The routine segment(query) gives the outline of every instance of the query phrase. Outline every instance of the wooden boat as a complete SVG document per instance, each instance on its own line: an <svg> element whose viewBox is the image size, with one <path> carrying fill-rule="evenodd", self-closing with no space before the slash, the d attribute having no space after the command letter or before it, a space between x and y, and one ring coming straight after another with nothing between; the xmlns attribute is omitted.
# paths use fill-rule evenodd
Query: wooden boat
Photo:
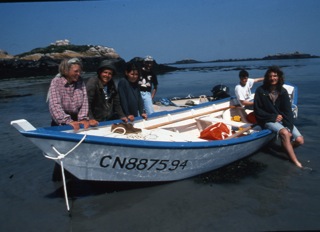
<svg viewBox="0 0 320 232"><path fill-rule="evenodd" d="M197 97L192 96L194 95L189 94L188 96L184 97L174 97L169 100L168 99L169 105L171 105L181 107L188 107L193 106L210 101L214 101L230 97L229 90L228 86L222 85L217 85L212 88L211 93L212 91L212 96L201 95Z"/></svg>
<svg viewBox="0 0 320 232"><path fill-rule="evenodd" d="M141 132L135 133L125 133L113 130L118 121L101 122L99 126L80 130L76 132L69 126L48 127L36 128L27 121L23 119L10 122L19 132L30 140L43 152L44 156L59 162L63 161L64 168L76 177L82 180L105 181L130 181L137 182L174 181L190 177L213 170L250 155L258 150L270 141L274 136L270 130L263 130L258 126L254 126L246 120L246 115L251 112L241 107L235 106L234 99L230 97L225 99L201 104L197 106L170 111L159 112L154 114L147 120L140 119L134 122L133 129ZM208 126L218 122L222 122L235 132L242 128L243 130L230 136L226 139L212 141L199 138L201 131ZM291 96L294 104L297 100L296 91L292 86ZM234 121L235 116L242 120Z"/></svg>
<svg viewBox="0 0 320 232"><path fill-rule="evenodd" d="M112 121L102 122L99 126L80 130L76 132L69 126L61 126L36 128L25 119L15 120L10 123L21 133L40 149L45 157L53 160L60 164L61 168L67 210L70 210L64 171L65 169L80 180L100 181L135 182L152 182L175 181L194 176L211 171L248 156L254 153L272 140L276 135L269 130L264 130L248 121L247 116L250 111L235 105L234 98L230 97L224 99L205 103L190 107L186 107L171 111L164 111L153 114L147 121L140 119L133 124L119 124L119 121ZM234 132L219 140L211 140L199 138L203 131L217 123L225 125ZM292 85L290 95L292 99L293 110L296 110L297 91Z"/></svg>
<svg viewBox="0 0 320 232"><path fill-rule="evenodd" d="M219 100L224 98L228 98L230 97L229 93L229 89L227 86L223 85L217 85L212 88L211 93L212 91L212 96L201 95L197 97L196 97L191 94L190 94L185 97L174 97L169 99L167 98L162 98L157 100L154 104L154 108L155 112L163 111L168 110L173 110L182 107L188 107L197 105L205 102Z"/></svg>
<svg viewBox="0 0 320 232"><path fill-rule="evenodd" d="M112 125L120 121L103 122L97 127L86 129L81 129L76 133L68 126L35 128L27 121L23 119L10 122L11 124L43 151L44 155L57 161L63 160L64 168L76 177L82 180L109 181L173 181L190 177L213 170L249 155L256 151L271 140L273 136L270 131L253 129L245 136L224 140L210 141L199 138L201 130L207 125L220 121L236 128L251 126L247 121L235 122L231 120L232 115L240 115L244 113L242 108L232 106L230 99L218 102L210 102L198 106L167 112L159 112L147 120L137 120L134 124L134 128L141 129L140 133L125 134L112 132Z"/></svg>

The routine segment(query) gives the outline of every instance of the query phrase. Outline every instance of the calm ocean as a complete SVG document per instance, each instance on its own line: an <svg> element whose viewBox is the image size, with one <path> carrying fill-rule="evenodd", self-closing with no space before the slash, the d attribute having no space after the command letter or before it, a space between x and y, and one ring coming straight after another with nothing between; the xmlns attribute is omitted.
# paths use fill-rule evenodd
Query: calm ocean
<svg viewBox="0 0 320 232"><path fill-rule="evenodd" d="M288 161L275 156L265 148L247 159L228 166L204 176L158 185L133 185L127 184L115 185L103 183L69 182L68 187L71 206L71 216L67 213L61 182L51 182L53 162L43 157L42 152L10 126L10 121L25 118L35 126L47 126L50 122L46 96L51 77L41 77L24 79L0 80L0 89L21 97L0 98L0 117L1 121L0 148L0 214L0 231L20 232L35 231L68 231L72 232L129 231L271 231L320 230L320 158L318 144L320 140L320 110L319 106L320 92L320 59L300 59L292 60L210 63L179 66L189 68L182 71L178 71L158 76L159 86L157 98L193 95L198 96L202 94L211 95L211 88L219 83L229 86L231 95L238 80L239 68L246 68L252 77L262 77L269 65L279 65L285 73L286 81L299 87L299 114L296 125L305 137L305 144L296 150L298 158L307 169L301 170Z"/></svg>

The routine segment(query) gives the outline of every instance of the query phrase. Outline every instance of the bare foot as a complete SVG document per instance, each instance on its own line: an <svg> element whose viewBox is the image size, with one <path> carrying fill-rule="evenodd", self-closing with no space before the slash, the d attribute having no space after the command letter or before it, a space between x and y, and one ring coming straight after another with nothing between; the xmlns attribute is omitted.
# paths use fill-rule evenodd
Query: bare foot
<svg viewBox="0 0 320 232"><path fill-rule="evenodd" d="M300 168L303 168L302 164L298 161L294 163L296 164L295 165Z"/></svg>

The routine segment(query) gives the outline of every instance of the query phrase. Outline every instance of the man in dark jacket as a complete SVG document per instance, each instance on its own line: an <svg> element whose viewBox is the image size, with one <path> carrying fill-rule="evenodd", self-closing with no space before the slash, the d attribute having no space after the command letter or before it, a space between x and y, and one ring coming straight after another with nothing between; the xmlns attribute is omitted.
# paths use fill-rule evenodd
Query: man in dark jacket
<svg viewBox="0 0 320 232"><path fill-rule="evenodd" d="M117 91L116 86L112 78L116 73L116 68L110 60L103 60L99 66L97 72L97 76L92 77L88 80L86 84L89 106L89 119L94 119L100 122L107 120L117 119L121 118L123 121L127 122L128 120L125 116L121 108L119 96Z"/></svg>
<svg viewBox="0 0 320 232"><path fill-rule="evenodd" d="M293 147L301 145L304 143L303 137L293 123L293 116L290 99L287 90L283 87L284 81L283 73L277 66L271 66L267 71L264 77L263 85L257 88L255 92L254 103L254 111L257 121L262 127L267 128L275 132L279 135L281 139L282 145L287 153L292 162L297 166L301 168L302 166L298 160L294 151Z"/></svg>
<svg viewBox="0 0 320 232"><path fill-rule="evenodd" d="M147 56L144 60L143 62L143 66L140 72L140 76L138 84L139 84L140 88L140 93L144 103L144 108L146 112L147 115L151 115L154 111L153 104L153 100L156 94L157 90L158 83L157 76L152 70L154 64L154 60L151 56Z"/></svg>

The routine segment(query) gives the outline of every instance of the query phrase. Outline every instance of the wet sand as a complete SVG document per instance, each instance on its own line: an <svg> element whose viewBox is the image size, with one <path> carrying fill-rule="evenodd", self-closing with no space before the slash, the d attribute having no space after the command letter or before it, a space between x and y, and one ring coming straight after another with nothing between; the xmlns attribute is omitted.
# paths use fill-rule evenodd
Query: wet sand
<svg viewBox="0 0 320 232"><path fill-rule="evenodd" d="M286 159L280 157L266 149L261 150L249 158L204 175L176 182L156 184L119 184L100 182L96 183L71 180L67 184L71 209L70 215L67 211L63 194L62 182L52 182L51 177L54 165L52 161L44 158L39 150L10 125L11 120L24 118L30 121L36 126L44 126L49 124L49 114L45 100L49 83L32 83L25 85L17 81L11 86L14 94L33 94L31 95L0 99L1 131L0 138L1 188L0 197L1 211L0 231L142 231L266 231L315 230L320 229L319 211L320 199L319 173L320 163L318 144L320 140L319 129L319 114L318 99L320 99L318 74L320 65L319 59L317 64L303 68L297 65L288 66L284 71L292 78L291 82L299 86L299 117L296 124L305 137L306 144L296 150L301 163L310 169L300 170ZM160 83L159 96L166 96L165 90L169 91L172 85L180 85L180 78L186 77L185 73L176 73L159 77ZM201 78L207 79L209 74L221 77L221 73L205 73L197 72L190 76L200 75L196 82L201 83ZM225 73L227 82L231 82L238 71ZM252 69L253 75L262 70ZM172 79L172 75L181 76L176 80ZM208 88L206 83L199 91ZM11 85L6 83L6 89Z"/></svg>

